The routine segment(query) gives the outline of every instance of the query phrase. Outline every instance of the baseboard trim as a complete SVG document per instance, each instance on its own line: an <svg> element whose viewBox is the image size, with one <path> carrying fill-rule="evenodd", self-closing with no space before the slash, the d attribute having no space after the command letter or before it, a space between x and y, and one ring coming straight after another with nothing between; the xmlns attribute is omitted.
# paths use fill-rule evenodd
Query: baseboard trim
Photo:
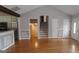
<svg viewBox="0 0 79 59"><path fill-rule="evenodd" d="M51 37L47 37L46 38L51 39L73 39L71 38L63 38L59 37L57 38ZM24 39L30 40L30 38L21 38L18 40L26 40ZM44 38L46 37L43 38L38 37L40 38L37 39L46 39Z"/></svg>
<svg viewBox="0 0 79 59"><path fill-rule="evenodd" d="M28 39L29 40L31 38L19 38L19 40L23 40Z"/></svg>

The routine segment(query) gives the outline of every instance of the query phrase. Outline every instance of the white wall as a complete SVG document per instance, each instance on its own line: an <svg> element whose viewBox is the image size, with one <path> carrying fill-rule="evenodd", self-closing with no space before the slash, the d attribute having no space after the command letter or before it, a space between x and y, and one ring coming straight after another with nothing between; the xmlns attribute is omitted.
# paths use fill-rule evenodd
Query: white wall
<svg viewBox="0 0 79 59"><path fill-rule="evenodd" d="M75 16L72 18L72 29L71 34L73 39L79 40L79 15ZM74 29L74 21L76 24L76 33L73 33Z"/></svg>
<svg viewBox="0 0 79 59"><path fill-rule="evenodd" d="M66 20L69 21L67 22L68 26L70 26L70 24L68 23L70 20L69 16L66 15L67 15L60 11L61 11L56 9L55 7L52 7L52 6L44 6L39 8L36 8L36 9L32 10L31 11L23 14L22 13L21 20L20 20L20 32L22 32L22 31L29 31L29 21L31 18L33 19L34 18L38 19L38 22L40 20L40 17L41 15L48 15L49 16L49 28L48 28L49 33L48 33L49 38L51 38L54 37L56 33L56 31L54 31L54 28L55 26L53 26L55 23L53 22L53 20L57 19L58 21L60 21L60 25L62 20ZM22 38L29 38L29 37L23 37L23 36L27 36L27 34L25 34L24 33L23 34L21 33L21 40ZM67 31L69 33L69 30L71 30L69 29L70 27L67 27L68 28L68 31ZM39 33L38 36L39 36ZM62 25L64 25L62 24ZM63 23L63 22L62 22ZM53 23L54 23L54 24ZM66 24L66 23L65 23ZM39 28L38 28L39 29Z"/></svg>

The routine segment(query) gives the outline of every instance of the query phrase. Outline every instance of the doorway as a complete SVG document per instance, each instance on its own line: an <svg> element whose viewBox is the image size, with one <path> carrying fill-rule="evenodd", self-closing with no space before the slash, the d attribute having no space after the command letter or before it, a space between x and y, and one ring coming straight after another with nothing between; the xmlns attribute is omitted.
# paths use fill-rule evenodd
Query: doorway
<svg viewBox="0 0 79 59"><path fill-rule="evenodd" d="M48 38L48 18L50 17L46 16L40 16L40 38Z"/></svg>
<svg viewBox="0 0 79 59"><path fill-rule="evenodd" d="M30 19L30 36L31 40L37 39L38 37L38 24L37 19Z"/></svg>

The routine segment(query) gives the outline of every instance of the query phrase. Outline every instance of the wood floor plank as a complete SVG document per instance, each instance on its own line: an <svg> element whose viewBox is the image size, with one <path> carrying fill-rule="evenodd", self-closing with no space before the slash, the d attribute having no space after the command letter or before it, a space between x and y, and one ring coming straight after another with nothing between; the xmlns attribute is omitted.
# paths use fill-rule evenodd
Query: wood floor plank
<svg viewBox="0 0 79 59"><path fill-rule="evenodd" d="M9 53L71 53L75 52L78 53L79 51L79 42L75 40L71 39L65 39L67 38L63 39L65 38L61 39L62 38L58 39L51 39L45 38L47 39L41 39L27 40L22 40L16 41L15 45L14 45L5 51L7 51Z"/></svg>

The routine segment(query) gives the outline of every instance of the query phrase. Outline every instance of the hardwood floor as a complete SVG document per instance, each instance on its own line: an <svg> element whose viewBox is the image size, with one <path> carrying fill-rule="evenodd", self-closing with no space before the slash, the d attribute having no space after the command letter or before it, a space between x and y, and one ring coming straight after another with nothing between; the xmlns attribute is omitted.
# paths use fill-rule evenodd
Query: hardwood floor
<svg viewBox="0 0 79 59"><path fill-rule="evenodd" d="M66 53L79 52L79 42L75 40L71 39L38 39L40 40L35 39L33 40L20 40L15 43L15 45L14 45L5 51L7 51L9 53Z"/></svg>

